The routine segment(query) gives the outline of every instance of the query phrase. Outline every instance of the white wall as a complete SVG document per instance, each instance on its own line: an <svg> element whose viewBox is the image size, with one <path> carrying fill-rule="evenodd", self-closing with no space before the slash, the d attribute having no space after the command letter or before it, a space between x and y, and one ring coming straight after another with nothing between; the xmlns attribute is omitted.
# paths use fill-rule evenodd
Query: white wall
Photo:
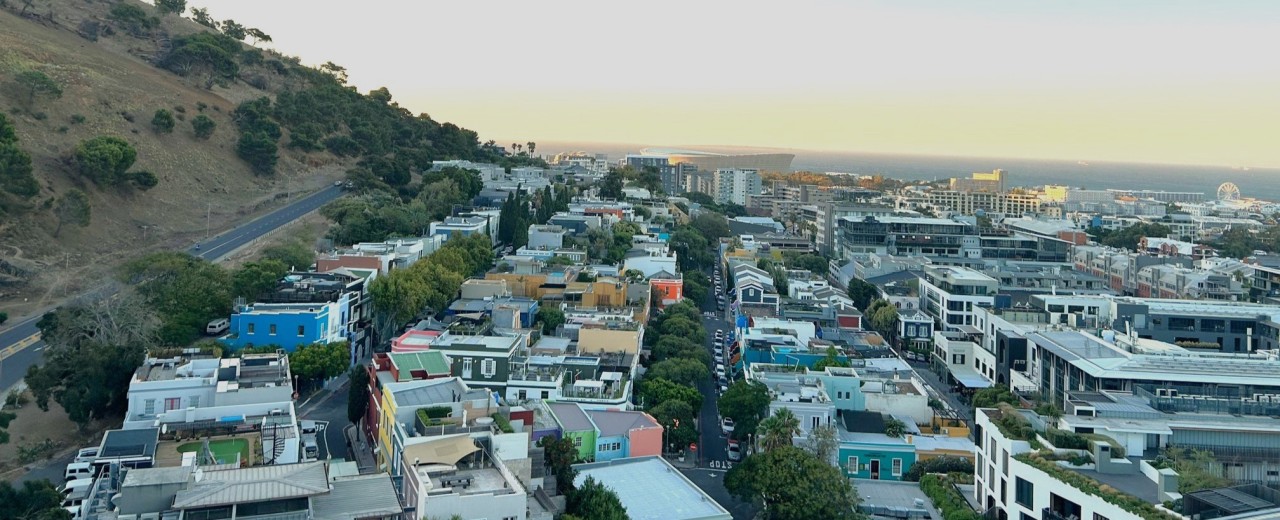
<svg viewBox="0 0 1280 520"><path fill-rule="evenodd" d="M425 518L450 518L456 514L464 520L500 520L506 518L516 518L522 520L526 518L526 495L513 493L502 495L483 494L465 495L450 494L435 496L428 496L420 490L417 514Z"/></svg>

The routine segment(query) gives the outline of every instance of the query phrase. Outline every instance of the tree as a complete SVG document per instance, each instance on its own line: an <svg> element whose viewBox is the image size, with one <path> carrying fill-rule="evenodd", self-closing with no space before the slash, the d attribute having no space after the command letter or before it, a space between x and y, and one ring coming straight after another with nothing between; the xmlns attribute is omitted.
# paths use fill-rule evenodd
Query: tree
<svg viewBox="0 0 1280 520"><path fill-rule="evenodd" d="M1019 399L1004 385L996 385L991 387L975 391L972 401L973 408L989 408L994 407L1000 403L1005 403L1013 405L1019 404Z"/></svg>
<svg viewBox="0 0 1280 520"><path fill-rule="evenodd" d="M656 363L669 359L691 359L697 361L709 367L712 360L710 355L704 347L682 336L663 334L653 346L651 353L651 359Z"/></svg>
<svg viewBox="0 0 1280 520"><path fill-rule="evenodd" d="M891 335L897 328L898 312L897 307L884 300L876 300L885 303L876 307L873 303L872 311L868 317L871 327L885 335Z"/></svg>
<svg viewBox="0 0 1280 520"><path fill-rule="evenodd" d="M155 5L158 12L162 15L174 14L181 15L187 8L186 0L156 0Z"/></svg>
<svg viewBox="0 0 1280 520"><path fill-rule="evenodd" d="M332 75L339 83L344 84L346 83L348 79L347 72L345 68L330 61L320 65L319 69Z"/></svg>
<svg viewBox="0 0 1280 520"><path fill-rule="evenodd" d="M760 422L759 431L763 447L767 451L792 446L794 437L801 433L799 420L790 409L784 407L776 410L772 415Z"/></svg>
<svg viewBox="0 0 1280 520"><path fill-rule="evenodd" d="M262 258L279 261L289 270L308 270L315 261L316 254L312 247L299 238L265 248L262 253Z"/></svg>
<svg viewBox="0 0 1280 520"><path fill-rule="evenodd" d="M7 519L55 520L70 520L73 516L61 506L64 497L54 485L47 480L22 482L21 486L16 487L8 482L0 482L0 518Z"/></svg>
<svg viewBox="0 0 1280 520"><path fill-rule="evenodd" d="M640 383L636 396L641 406L651 408L665 402L676 401L683 401L695 410L700 409L703 402L704 396L695 388L679 384L663 378L645 377Z"/></svg>
<svg viewBox="0 0 1280 520"><path fill-rule="evenodd" d="M255 45L260 42L268 43L273 41L271 37L258 28L248 28L246 32L248 36L254 39L253 45Z"/></svg>
<svg viewBox="0 0 1280 520"><path fill-rule="evenodd" d="M804 520L813 518L834 519L857 519L862 517L856 510L859 500L851 483L838 468L799 448L786 446L749 457L728 471L724 478L725 487L734 495L745 501L754 502L762 499L765 505L764 517L773 520Z"/></svg>
<svg viewBox="0 0 1280 520"><path fill-rule="evenodd" d="M71 224L80 227L87 227L91 221L91 205L87 195L81 190L73 189L59 198L53 210L58 221L53 236L57 238L65 224Z"/></svg>
<svg viewBox="0 0 1280 520"><path fill-rule="evenodd" d="M835 426L828 424L824 424L810 429L804 445L805 449L807 450L820 460L829 462L834 461L838 448L838 434Z"/></svg>
<svg viewBox="0 0 1280 520"><path fill-rule="evenodd" d="M767 388L762 384L740 380L733 383L718 399L718 408L721 415L733 419L735 425L733 437L740 440L757 431L762 418L766 415L770 400Z"/></svg>
<svg viewBox="0 0 1280 520"><path fill-rule="evenodd" d="M81 142L77 147L74 154L80 173L94 182L103 185L121 185L130 179L126 172L133 164L137 157L137 152L130 143L121 138L113 136L100 136Z"/></svg>
<svg viewBox="0 0 1280 520"><path fill-rule="evenodd" d="M828 270L828 260L819 255L811 254L803 254L799 255L785 255L787 265L797 268L808 270L813 273L819 276L825 277Z"/></svg>
<svg viewBox="0 0 1280 520"><path fill-rule="evenodd" d="M574 489L574 483L576 472L571 466L576 460L578 451L572 440L568 438L557 438L553 436L546 436L538 440L538 446L543 448L545 463L556 479L558 494L567 495Z"/></svg>
<svg viewBox="0 0 1280 520"><path fill-rule="evenodd" d="M0 411L0 444L5 444L9 442L10 436L7 429L12 420L16 418L15 414L8 412Z"/></svg>
<svg viewBox="0 0 1280 520"><path fill-rule="evenodd" d="M624 184L622 173L615 169L611 169L604 177L601 181L599 189L599 196L608 199L622 199L623 195L622 191Z"/></svg>
<svg viewBox="0 0 1280 520"><path fill-rule="evenodd" d="M398 327L416 316L425 306L427 288L425 282L406 269L392 270L388 275L377 277L370 285L369 290L373 304L374 316L374 328L378 335L379 341L384 341L392 335Z"/></svg>
<svg viewBox="0 0 1280 520"><path fill-rule="evenodd" d="M846 360L839 359L839 351L833 346L829 346L826 351L825 357L815 362L813 368L813 372L821 372L828 367L847 367L851 364Z"/></svg>
<svg viewBox="0 0 1280 520"><path fill-rule="evenodd" d="M129 177L134 187L135 187L143 191L146 191L158 185L159 178L152 172L143 170L139 170L137 171L129 172Z"/></svg>
<svg viewBox="0 0 1280 520"><path fill-rule="evenodd" d="M628 516L620 500L614 492L597 481L592 477L588 476L579 488L568 494L566 505L566 511L585 519L600 520L627 520Z"/></svg>
<svg viewBox="0 0 1280 520"><path fill-rule="evenodd" d="M697 442L698 434L695 424L695 418L696 410L690 406L688 402L680 400L669 400L652 407L647 410L650 415L663 426L666 445L662 448L664 452L672 452L691 443Z"/></svg>
<svg viewBox="0 0 1280 520"><path fill-rule="evenodd" d="M207 8L192 8L192 19L199 24L210 28L217 29L217 22L209 14Z"/></svg>
<svg viewBox="0 0 1280 520"><path fill-rule="evenodd" d="M716 213L708 212L702 212L690 222L690 226L697 230L709 241L713 241L730 236L731 232L724 216Z"/></svg>
<svg viewBox="0 0 1280 520"><path fill-rule="evenodd" d="M300 378L300 384L336 377L346 371L350 365L350 352L349 345L344 341L328 343L314 343L300 346L289 355L290 371Z"/></svg>
<svg viewBox="0 0 1280 520"><path fill-rule="evenodd" d="M892 417L887 417L884 422L884 435L895 438L902 437L906 431L906 425L902 421Z"/></svg>
<svg viewBox="0 0 1280 520"><path fill-rule="evenodd" d="M672 357L653 364L646 373L646 377L662 378L680 384L696 388L698 382L707 380L709 373L706 364L696 359Z"/></svg>
<svg viewBox="0 0 1280 520"><path fill-rule="evenodd" d="M219 28L223 34L238 41L243 41L247 35L247 29L242 25L230 19L221 22Z"/></svg>
<svg viewBox="0 0 1280 520"><path fill-rule="evenodd" d="M869 309L872 302L879 297L879 291L875 286L858 278L853 278L849 281L847 294L853 302L855 308L860 310Z"/></svg>
<svg viewBox="0 0 1280 520"><path fill-rule="evenodd" d="M59 84L43 72L34 70L27 70L17 74L14 79L19 90L26 94L27 108L29 109L33 107L37 98L59 99L63 92Z"/></svg>
<svg viewBox="0 0 1280 520"><path fill-rule="evenodd" d="M155 111L151 124L155 133L172 133L176 123L174 116L169 110L161 108Z"/></svg>
<svg viewBox="0 0 1280 520"><path fill-rule="evenodd" d="M227 317L230 313L232 300L232 283L230 273L218 265L184 253L174 252L153 253L127 263L120 271L119 278L122 282L136 284L137 289L161 320L159 333L160 343L167 345L185 345L200 336L211 319Z"/></svg>
<svg viewBox="0 0 1280 520"><path fill-rule="evenodd" d="M273 175L278 158L276 140L265 134L259 133L244 133L238 141L236 150L239 157L249 163L254 172L260 175Z"/></svg>
<svg viewBox="0 0 1280 520"><path fill-rule="evenodd" d="M369 400L368 388L369 382L369 377L366 368L362 365L357 365L350 370L349 376L348 415L349 422L358 425L365 416L367 411Z"/></svg>
<svg viewBox="0 0 1280 520"><path fill-rule="evenodd" d="M146 36L150 29L156 27L159 23L159 18L150 17L140 6L124 2L120 2L112 6L109 13L109 17L119 23L123 29L132 35L138 37Z"/></svg>
<svg viewBox="0 0 1280 520"><path fill-rule="evenodd" d="M213 119L204 114L200 114L191 119L194 135L199 139L207 139L212 136L217 126Z"/></svg>
<svg viewBox="0 0 1280 520"><path fill-rule="evenodd" d="M21 149L14 143L5 143L0 140L0 189L23 198L30 198L39 193L40 187L34 176L30 155ZM2 114L0 114L0 127L4 123Z"/></svg>
<svg viewBox="0 0 1280 520"><path fill-rule="evenodd" d="M537 316L538 321L542 324L542 328L543 334L549 335L554 333L557 328L565 323L565 315L561 310L553 306L540 306Z"/></svg>
<svg viewBox="0 0 1280 520"><path fill-rule="evenodd" d="M231 294L235 297L241 297L250 302L256 301L261 296L267 293L276 287L289 270L281 261L270 259L264 259L256 262L249 262L243 265L233 273L231 278L232 288Z"/></svg>

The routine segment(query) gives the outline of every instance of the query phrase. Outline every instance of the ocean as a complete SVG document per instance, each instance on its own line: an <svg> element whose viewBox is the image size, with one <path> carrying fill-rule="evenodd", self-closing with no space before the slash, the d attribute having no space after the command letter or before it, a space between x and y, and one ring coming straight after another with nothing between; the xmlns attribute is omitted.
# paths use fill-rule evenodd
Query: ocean
<svg viewBox="0 0 1280 520"><path fill-rule="evenodd" d="M1236 168L1224 166L1171 165L1091 161L1064 161L996 158L954 157L818 151L787 149L716 146L685 146L694 149L725 153L774 152L795 153L792 169L819 172L839 172L870 175L877 174L905 180L941 180L953 177L967 177L969 173L1005 169L1009 186L1040 186L1048 184L1065 185L1088 189L1120 189L1201 192L1213 199L1221 183L1232 182L1238 186L1243 196L1280 202L1280 168ZM598 143L549 142L537 144L540 155L577 150L607 154L612 162L649 145L637 145Z"/></svg>

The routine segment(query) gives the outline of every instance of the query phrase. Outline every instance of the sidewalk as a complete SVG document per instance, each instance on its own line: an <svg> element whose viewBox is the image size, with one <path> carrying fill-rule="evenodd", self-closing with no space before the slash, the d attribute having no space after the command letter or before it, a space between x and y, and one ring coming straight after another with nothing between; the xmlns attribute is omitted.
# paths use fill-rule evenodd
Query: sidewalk
<svg viewBox="0 0 1280 520"><path fill-rule="evenodd" d="M354 455L359 469L360 474L371 474L377 472L377 465L367 438L360 433L356 425L347 425L344 429L344 436L348 445L348 455Z"/></svg>

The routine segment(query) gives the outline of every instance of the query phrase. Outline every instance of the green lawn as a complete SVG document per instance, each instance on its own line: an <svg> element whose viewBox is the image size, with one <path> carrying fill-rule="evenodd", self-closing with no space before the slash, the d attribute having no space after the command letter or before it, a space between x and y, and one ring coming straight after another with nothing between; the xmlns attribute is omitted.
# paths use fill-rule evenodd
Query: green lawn
<svg viewBox="0 0 1280 520"><path fill-rule="evenodd" d="M238 438L213 440L209 442L209 448L217 462L221 464L229 464L236 463L238 454L240 461L249 461L249 443L247 439ZM177 447L178 453L196 452L200 450L203 444L202 440L183 444Z"/></svg>

